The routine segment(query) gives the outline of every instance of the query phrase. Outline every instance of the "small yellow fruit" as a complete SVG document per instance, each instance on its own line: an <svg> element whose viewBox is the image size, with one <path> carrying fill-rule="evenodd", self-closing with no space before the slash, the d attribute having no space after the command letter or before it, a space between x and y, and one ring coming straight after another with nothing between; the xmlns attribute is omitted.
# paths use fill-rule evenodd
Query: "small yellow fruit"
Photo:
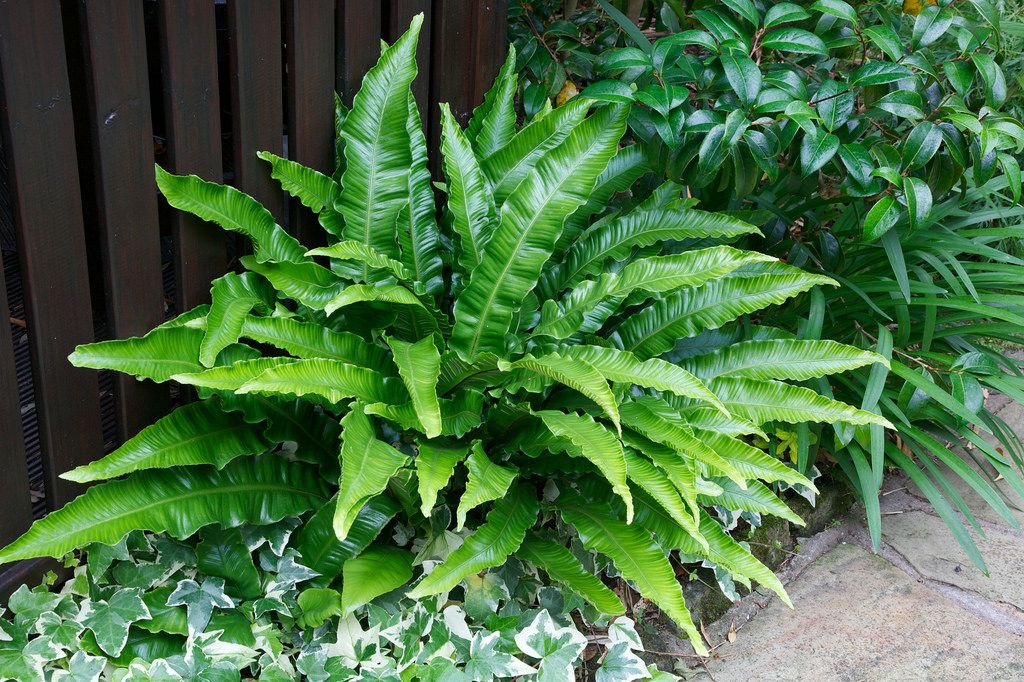
<svg viewBox="0 0 1024 682"><path fill-rule="evenodd" d="M563 86L556 97L556 106L562 106L570 99L578 94L577 86L570 80L566 80Z"/></svg>
<svg viewBox="0 0 1024 682"><path fill-rule="evenodd" d="M925 5L936 5L938 0L904 0L902 6L902 12L910 15L917 16Z"/></svg>

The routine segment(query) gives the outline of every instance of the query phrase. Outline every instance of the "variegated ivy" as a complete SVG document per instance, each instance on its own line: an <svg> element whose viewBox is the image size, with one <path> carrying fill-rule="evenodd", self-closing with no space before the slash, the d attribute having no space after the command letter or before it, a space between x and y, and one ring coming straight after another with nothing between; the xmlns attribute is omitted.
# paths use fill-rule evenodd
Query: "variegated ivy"
<svg viewBox="0 0 1024 682"><path fill-rule="evenodd" d="M706 558L748 586L753 579L788 599L779 580L707 512L716 505L799 520L768 486L813 483L747 441L769 423L814 421L888 425L884 419L793 383L885 360L872 353L832 342L803 340L748 317L830 280L725 243L755 228L729 215L697 211L675 183L625 197L623 210L594 218L612 196L629 190L634 148L619 148L630 108L579 98L517 127L513 55L464 132L444 107L442 148L447 200L438 223L424 140L411 90L419 18L368 73L350 111L340 108L339 167L332 178L266 153L273 178L319 216L328 246L311 250L291 237L257 201L233 188L158 170L157 185L171 205L251 238L253 253L240 259L246 270L214 281L209 305L194 309L139 338L84 345L70 357L77 366L123 370L140 378L194 385L202 400L174 411L110 455L65 475L76 482L110 479L44 519L0 553L0 561L64 553L89 543L116 543L135 528L186 538L201 529L304 519L293 543L322 589L341 583L341 600L317 601L318 613L350 614L360 601L345 594L352 581L375 579L415 600L471 592L482 571L505 564L513 554L580 595L597 613L623 614L621 600L552 533L562 523L574 529L584 547L613 561L618 572L679 625L700 654L706 651L665 550ZM403 536L418 535L431 547L457 547L440 562L418 565L378 532L398 514ZM678 341L742 321L748 339L711 353L672 352ZM178 586L173 601L189 610L195 640L216 598L205 582ZM285 584L256 602L256 615L287 604ZM440 499L457 511L454 533L432 513ZM471 655L487 656L496 644L485 637L471 647Z"/></svg>

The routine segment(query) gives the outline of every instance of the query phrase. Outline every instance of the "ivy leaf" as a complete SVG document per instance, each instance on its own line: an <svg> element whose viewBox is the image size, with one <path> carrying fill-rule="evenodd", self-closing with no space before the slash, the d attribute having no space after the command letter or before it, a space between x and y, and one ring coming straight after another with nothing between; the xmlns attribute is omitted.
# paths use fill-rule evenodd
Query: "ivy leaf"
<svg viewBox="0 0 1024 682"><path fill-rule="evenodd" d="M635 628L635 622L630 618L625 616L616 619L608 628L608 637L613 645L621 642L625 642L631 650L639 651L643 651L644 647L641 639Z"/></svg>
<svg viewBox="0 0 1024 682"><path fill-rule="evenodd" d="M118 657L126 644L130 625L136 621L149 619L151 615L142 598L142 590L135 588L118 589L108 600L94 601L90 599L83 600L80 613L80 622L94 634L97 643L105 654Z"/></svg>
<svg viewBox="0 0 1024 682"><path fill-rule="evenodd" d="M547 610L542 610L527 627L516 633L514 639L520 650L526 655L540 660L537 682L553 682L573 679L573 665L587 645L587 638L574 628L558 626Z"/></svg>
<svg viewBox="0 0 1024 682"><path fill-rule="evenodd" d="M60 670L55 672L51 682L98 682L106 664L106 659L98 656L91 656L82 651L77 651L69 660L69 671Z"/></svg>
<svg viewBox="0 0 1024 682"><path fill-rule="evenodd" d="M510 654L497 649L501 641L501 632L476 632L470 642L469 659L465 666L465 672L475 680L490 682L496 677L513 677L534 674L536 670Z"/></svg>
<svg viewBox="0 0 1024 682"><path fill-rule="evenodd" d="M224 591L224 580L212 577L204 579L201 584L191 579L179 580L175 589L169 597L167 602L168 606L185 606L187 613L189 636L193 638L204 630L209 623L215 607L229 609L233 608L235 603Z"/></svg>
<svg viewBox="0 0 1024 682"><path fill-rule="evenodd" d="M501 599L509 599L510 595L505 582L498 573L486 573L482 575L474 574L468 576L464 579L465 587L465 595L464 606L469 617L478 622L483 622L497 611L498 605Z"/></svg>
<svg viewBox="0 0 1024 682"><path fill-rule="evenodd" d="M341 595L335 590L327 588L310 588L301 592L296 600L302 613L299 617L299 621L302 626L310 629L319 627L331 617L341 615L342 611L342 602Z"/></svg>
<svg viewBox="0 0 1024 682"><path fill-rule="evenodd" d="M649 678L650 676L645 664L630 648L628 642L622 641L612 646L608 649L601 667L596 671L596 682L629 682L636 680Z"/></svg>
<svg viewBox="0 0 1024 682"><path fill-rule="evenodd" d="M41 614L35 624L35 630L61 650L77 650L79 646L79 638L84 629L83 625L75 620L62 618L58 613L50 611Z"/></svg>
<svg viewBox="0 0 1024 682"><path fill-rule="evenodd" d="M261 595L260 578L247 545L239 529L222 529L215 527L210 527L202 531L202 540L196 548L198 569L204 574L222 578L238 590L238 594L246 598L253 598Z"/></svg>

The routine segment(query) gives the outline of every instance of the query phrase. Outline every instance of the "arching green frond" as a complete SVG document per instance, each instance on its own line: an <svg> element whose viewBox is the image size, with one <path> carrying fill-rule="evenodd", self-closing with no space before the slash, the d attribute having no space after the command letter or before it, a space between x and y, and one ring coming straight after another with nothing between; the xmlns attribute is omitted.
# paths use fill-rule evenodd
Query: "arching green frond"
<svg viewBox="0 0 1024 682"><path fill-rule="evenodd" d="M493 192L495 204L500 206L519 184L533 169L546 152L560 144L585 117L591 103L581 98L574 98L548 115L527 125L510 139L508 143L481 161L481 167Z"/></svg>
<svg viewBox="0 0 1024 682"><path fill-rule="evenodd" d="M418 445L418 452L415 462L420 500L420 510L424 517L429 518L436 502L439 491L446 486L454 473L456 465L467 457L471 446L464 444L436 444L420 441Z"/></svg>
<svg viewBox="0 0 1024 682"><path fill-rule="evenodd" d="M458 244L459 250L458 262L465 274L470 274L480 261L484 247L496 224L495 206L484 177L469 141L460 129L447 104L441 104L442 128L441 147L445 177L447 181L448 205L453 229L459 240Z"/></svg>
<svg viewBox="0 0 1024 682"><path fill-rule="evenodd" d="M349 398L377 402L391 402L405 393L393 383L388 383L383 376L373 370L333 360L319 359L309 359L275 365L240 386L236 391L241 394L252 393L265 393L301 396L313 394L321 396L331 403L338 403Z"/></svg>
<svg viewBox="0 0 1024 682"><path fill-rule="evenodd" d="M410 273L406 271L402 262L393 259L379 252L372 247L350 240L343 240L326 247L317 248L307 252L307 256L321 256L343 260L349 260L356 261L370 268L385 270L400 280L407 281L412 279Z"/></svg>
<svg viewBox="0 0 1024 682"><path fill-rule="evenodd" d="M443 398L439 400L441 420L441 428L440 435L460 437L482 424L484 398L481 392L473 390L461 390L453 394L451 398ZM412 401L399 404L371 403L366 405L366 413L379 416L397 425L403 430L424 432Z"/></svg>
<svg viewBox="0 0 1024 682"><path fill-rule="evenodd" d="M60 475L65 479L82 483L113 478L136 471L147 469L161 469L186 465L207 464L220 468L236 457L264 453L271 445L264 436L262 427L247 423L240 414L227 412L214 400L205 400L183 406L144 429L105 457Z"/></svg>
<svg viewBox="0 0 1024 682"><path fill-rule="evenodd" d="M406 595L410 598L417 599L451 590L465 577L502 563L521 546L527 530L535 523L539 509L539 504L533 493L523 486L512 487L506 496L497 501L491 511L487 514L485 522L466 538L464 543L449 555L445 561L428 574Z"/></svg>
<svg viewBox="0 0 1024 682"><path fill-rule="evenodd" d="M627 522L632 519L632 496L626 480L627 474L625 455L621 444L615 434L596 421L589 415L581 415L550 410L544 410L536 413L543 421L548 430L557 437L567 439L577 448L583 456L594 464L611 485L613 490L624 502L626 506Z"/></svg>
<svg viewBox="0 0 1024 682"><path fill-rule="evenodd" d="M437 295L444 290L444 282L442 277L441 238L435 215L434 192L431 175L427 167L428 159L427 145L416 101L409 91L407 126L410 142L411 161L407 204L399 212L397 226L398 238L403 262L416 281L420 282L428 295Z"/></svg>
<svg viewBox="0 0 1024 682"><path fill-rule="evenodd" d="M694 524L698 523L699 517L699 507L697 501L697 491L696 474L694 464L683 457L676 451L671 448L627 429L623 434L623 443L651 460L668 478L682 499L687 505Z"/></svg>
<svg viewBox="0 0 1024 682"><path fill-rule="evenodd" d="M724 459L695 436L693 431L665 404L654 399L643 398L623 403L619 408L625 424L648 438L671 448L678 453L708 464L738 483L741 487L745 485L746 478L728 461Z"/></svg>
<svg viewBox="0 0 1024 682"><path fill-rule="evenodd" d="M202 219L216 223L225 229L243 234L252 240L254 256L258 262L277 261L301 262L306 260L304 247L276 223L271 213L256 200L233 187L203 180L195 175L179 176L164 171L160 166L156 166L157 185L169 204L175 208L192 213Z"/></svg>
<svg viewBox="0 0 1024 682"><path fill-rule="evenodd" d="M740 488L746 488L756 479L767 481L782 481L803 485L816 491L814 484L795 469L788 466L780 460L738 438L700 429L693 429L694 435L709 448L716 452L723 460L728 462L731 468L739 472L745 478ZM709 463L712 468L721 471L717 465Z"/></svg>
<svg viewBox="0 0 1024 682"><path fill-rule="evenodd" d="M439 376L441 359L433 337L428 336L414 343L409 343L393 338L386 339L391 350L400 375L412 399L412 404L423 432L429 438L434 438L441 434L442 422L441 410L436 388Z"/></svg>
<svg viewBox="0 0 1024 682"><path fill-rule="evenodd" d="M616 382L623 382L708 402L723 412L727 412L718 399L697 377L675 365L657 358L641 361L630 352L606 347L585 345L571 346L567 345L559 349L559 353L568 358L582 361L592 366L607 379Z"/></svg>
<svg viewBox="0 0 1024 682"><path fill-rule="evenodd" d="M735 237L757 232L756 227L725 214L705 212L684 207L677 202L666 207L643 210L639 209L613 219L596 223L579 237L578 241L569 249L563 262L552 274L554 283L546 290L553 292L575 285L586 277L600 272L605 262L626 260L633 248L647 246L668 240L680 240L704 237Z"/></svg>
<svg viewBox="0 0 1024 682"><path fill-rule="evenodd" d="M780 302L822 284L835 284L830 278L806 273L767 274L750 277L729 277L713 281L694 289L684 288L653 303L628 319L619 328L617 333L623 347L643 357L657 356L672 348L677 339L694 336L706 330L713 330L741 316Z"/></svg>
<svg viewBox="0 0 1024 682"><path fill-rule="evenodd" d="M610 615L619 615L625 613L625 608L618 596L597 577L587 570L579 560L564 546L530 533L517 552L517 556L533 564L546 572L551 579L565 586L589 602L602 613Z"/></svg>
<svg viewBox="0 0 1024 682"><path fill-rule="evenodd" d="M239 260L244 267L265 277L282 294L312 309L321 310L346 287L346 282L329 270L313 262L295 263L288 262L276 263L260 263L251 256L243 256Z"/></svg>
<svg viewBox="0 0 1024 682"><path fill-rule="evenodd" d="M156 329L141 337L79 345L68 359L74 366L98 369L109 369L160 382L166 381L176 374L204 371L204 366L198 361L204 331L181 326ZM236 344L224 349L217 361L222 364L259 356L258 351L243 345Z"/></svg>
<svg viewBox="0 0 1024 682"><path fill-rule="evenodd" d="M288 194L296 198L305 206L315 213L320 214L326 210L332 214L341 188L332 178L314 169L262 150L257 156L271 165L271 177L277 180ZM332 218L321 215L321 224L336 237L341 238L340 225Z"/></svg>
<svg viewBox="0 0 1024 682"><path fill-rule="evenodd" d="M391 284L375 285L364 284L349 286L328 302L324 311L329 315L342 308L359 302L376 302L396 304L408 308L409 323L422 332L417 336L421 337L440 328L439 317L440 313L428 309L424 302L408 289L400 285Z"/></svg>
<svg viewBox="0 0 1024 682"><path fill-rule="evenodd" d="M742 419L734 415L727 416L720 411L710 407L693 404L682 406L674 403L683 401L674 401L672 395L662 397L678 411L685 423L692 427L721 433L725 435L736 436L756 435L767 441L767 437L759 427L746 419Z"/></svg>
<svg viewBox="0 0 1024 682"><path fill-rule="evenodd" d="M243 414L247 422L254 424L266 422L265 436L274 443L294 442L296 446L295 456L300 460L317 463L323 467L322 475L330 477L330 464L336 463L340 426L337 419L319 410L309 401L251 394L239 395L222 391L219 395L225 410L236 411Z"/></svg>
<svg viewBox="0 0 1024 682"><path fill-rule="evenodd" d="M302 563L321 575L309 583L314 586L328 585L340 572L344 562L361 553L378 535L399 510L399 505L387 495L378 495L372 499L359 511L344 540L339 540L333 529L333 518L337 501L334 497L325 504L298 530L296 547L302 556Z"/></svg>
<svg viewBox="0 0 1024 682"><path fill-rule="evenodd" d="M408 460L407 456L376 437L372 421L364 412L362 404L356 402L342 420L342 441L340 453L341 471L337 503L333 519L333 528L338 539L344 540L348 534L359 510L372 498L383 492L389 481Z"/></svg>
<svg viewBox="0 0 1024 682"><path fill-rule="evenodd" d="M733 510L741 510L774 515L788 520L798 525L805 525L804 521L796 514L776 495L766 486L756 481L750 481L746 490L738 488L731 480L723 478L717 478L713 481L722 488L723 492L716 496L699 495L698 498L703 505L720 505Z"/></svg>
<svg viewBox="0 0 1024 682"><path fill-rule="evenodd" d="M556 353L552 353L538 358L529 356L511 363L499 362L499 368L503 371L522 369L556 381L581 393L595 402L615 425L617 430L621 431L617 402L604 376L596 369L583 360L566 358Z"/></svg>
<svg viewBox="0 0 1024 682"><path fill-rule="evenodd" d="M566 216L582 204L598 176L614 153L625 126L627 109L608 107L578 125L564 142L543 158L534 170L519 183L502 210L499 224L484 249L483 258L455 303L456 322L450 341L452 348L470 360L483 351L504 352L505 336L522 301L535 285L544 264L550 256Z"/></svg>
<svg viewBox="0 0 1024 682"><path fill-rule="evenodd" d="M759 262L773 262L775 258L755 252L739 250L725 245L676 254L638 259L625 266L621 272L621 287L626 294L638 290L660 293L683 287L696 287L724 276L743 266Z"/></svg>
<svg viewBox="0 0 1024 682"><path fill-rule="evenodd" d="M465 461L468 472L468 479L465 490L459 502L456 519L457 519L456 532L463 529L468 511L484 503L501 498L505 495L519 472L513 467L495 464L485 453L479 441L475 441L472 446L469 456Z"/></svg>
<svg viewBox="0 0 1024 682"><path fill-rule="evenodd" d="M188 467L139 472L125 479L94 485L79 497L34 523L25 534L0 551L0 563L42 556L60 557L74 549L92 543L115 544L130 531L138 529L167 533L182 540L204 526L216 523L230 528L244 523L269 524L288 516L295 516L315 507L326 498L324 487L314 468L271 455L262 457L237 459L218 471L215 467Z"/></svg>
<svg viewBox="0 0 1024 682"><path fill-rule="evenodd" d="M311 359L320 358L336 360L372 369L386 375L396 375L396 370L387 350L380 346L370 343L353 333L333 330L322 325L281 317L263 317L247 316L243 323L242 336L257 342L273 346L301 359Z"/></svg>
<svg viewBox="0 0 1024 682"><path fill-rule="evenodd" d="M642 489L662 506L672 517L678 523L702 545L707 544L700 535L697 523L686 506L678 490L664 473L648 460L626 448L625 453L628 478Z"/></svg>
<svg viewBox="0 0 1024 682"><path fill-rule="evenodd" d="M476 155L480 158L486 158L505 146L514 135L517 117L514 100L518 84L518 75L516 71L516 51L514 44L510 44L505 62L501 68L493 85L485 94L483 102L473 110L468 126L466 136L473 145Z"/></svg>
<svg viewBox="0 0 1024 682"><path fill-rule="evenodd" d="M684 631L698 654L707 655L707 650L684 602L681 587L672 568L660 547L656 544L648 530L637 524L626 524L616 518L609 505L589 502L572 493L563 492L556 501L564 520L576 528L585 547L608 556L623 575L635 584L642 595L654 603Z"/></svg>
<svg viewBox="0 0 1024 682"><path fill-rule="evenodd" d="M215 364L218 354L225 348L239 340L244 321L249 312L255 308L263 312L269 312L274 305L276 293L267 280L254 273L249 272L241 274L229 273L215 280L210 290L212 303L207 316L206 332L200 347L199 360L204 367L211 367Z"/></svg>
<svg viewBox="0 0 1024 682"><path fill-rule="evenodd" d="M269 369L298 361L288 357L260 357L192 373L175 374L171 378L180 383L207 389L225 391L233 391L257 377Z"/></svg>
<svg viewBox="0 0 1024 682"><path fill-rule="evenodd" d="M410 141L407 128L409 87L417 72L415 57L417 39L422 22L422 15L413 18L409 30L390 47L384 50L377 64L368 71L342 127L342 136L345 141L344 155L346 164L337 205L345 220L344 238L361 243L393 258L400 257L395 228L397 217L409 195L409 170L412 163ZM364 265L362 279L368 278L368 268Z"/></svg>
<svg viewBox="0 0 1024 682"><path fill-rule="evenodd" d="M707 379L725 376L767 380L775 379L800 381L846 371L878 362L888 366L888 361L876 353L828 340L770 339L748 341L730 345L716 352L690 359L685 365L692 372Z"/></svg>
<svg viewBox="0 0 1024 682"><path fill-rule="evenodd" d="M345 562L342 568L342 617L349 615L356 609L376 598L406 584L412 577L413 554L400 548L381 546L373 546Z"/></svg>
<svg viewBox="0 0 1024 682"><path fill-rule="evenodd" d="M823 396L805 387L791 385L777 381L761 381L743 378L723 377L711 381L710 387L734 414L758 424L763 424L768 421L780 421L790 423L797 423L806 421L831 423L842 422L853 424L879 424L888 428L893 428L889 421L878 415Z"/></svg>

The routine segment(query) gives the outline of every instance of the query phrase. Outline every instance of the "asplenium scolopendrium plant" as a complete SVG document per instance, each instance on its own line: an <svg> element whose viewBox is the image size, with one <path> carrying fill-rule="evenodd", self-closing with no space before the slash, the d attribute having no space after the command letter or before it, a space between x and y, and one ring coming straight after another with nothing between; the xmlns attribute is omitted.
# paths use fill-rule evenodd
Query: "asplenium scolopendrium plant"
<svg viewBox="0 0 1024 682"><path fill-rule="evenodd" d="M364 551L398 510L425 533L439 496L457 509L457 531L474 528L444 562L415 580L409 596L422 597L452 590L467 576L501 564L513 553L579 593L601 612L622 613L623 605L556 537L558 517L686 630L697 652L705 652L664 549L705 556L746 585L755 580L787 597L775 576L722 530L705 509L715 504L798 519L765 483L811 483L794 470L746 442L767 421L813 421L886 424L885 420L784 380L802 381L882 360L875 354L828 341L801 341L769 327L754 328L750 340L675 364L661 358L679 339L699 335L831 280L720 243L755 229L733 217L700 212L669 182L627 209L593 220L613 195L627 189L634 150L618 148L629 110L576 99L516 129L512 57L464 132L443 107L443 153L447 206L438 225L424 138L410 91L419 18L408 32L384 52L348 111L339 110L339 169L333 178L270 154L262 154L285 189L318 215L330 246L309 250L284 231L258 202L233 188L158 170L158 186L171 205L251 238L253 253L240 259L248 272L228 274L212 283L211 301L137 338L80 346L70 358L78 366L114 369L156 381L173 380L196 387L202 400L180 407L109 455L64 476L82 482L109 479L39 522L0 553L0 561L65 553L91 542L114 543L134 528L187 536L209 524L269 523L290 515L307 518L295 542L324 585L338 578L344 561ZM385 592L411 580L411 558L403 549L371 547Z"/></svg>

